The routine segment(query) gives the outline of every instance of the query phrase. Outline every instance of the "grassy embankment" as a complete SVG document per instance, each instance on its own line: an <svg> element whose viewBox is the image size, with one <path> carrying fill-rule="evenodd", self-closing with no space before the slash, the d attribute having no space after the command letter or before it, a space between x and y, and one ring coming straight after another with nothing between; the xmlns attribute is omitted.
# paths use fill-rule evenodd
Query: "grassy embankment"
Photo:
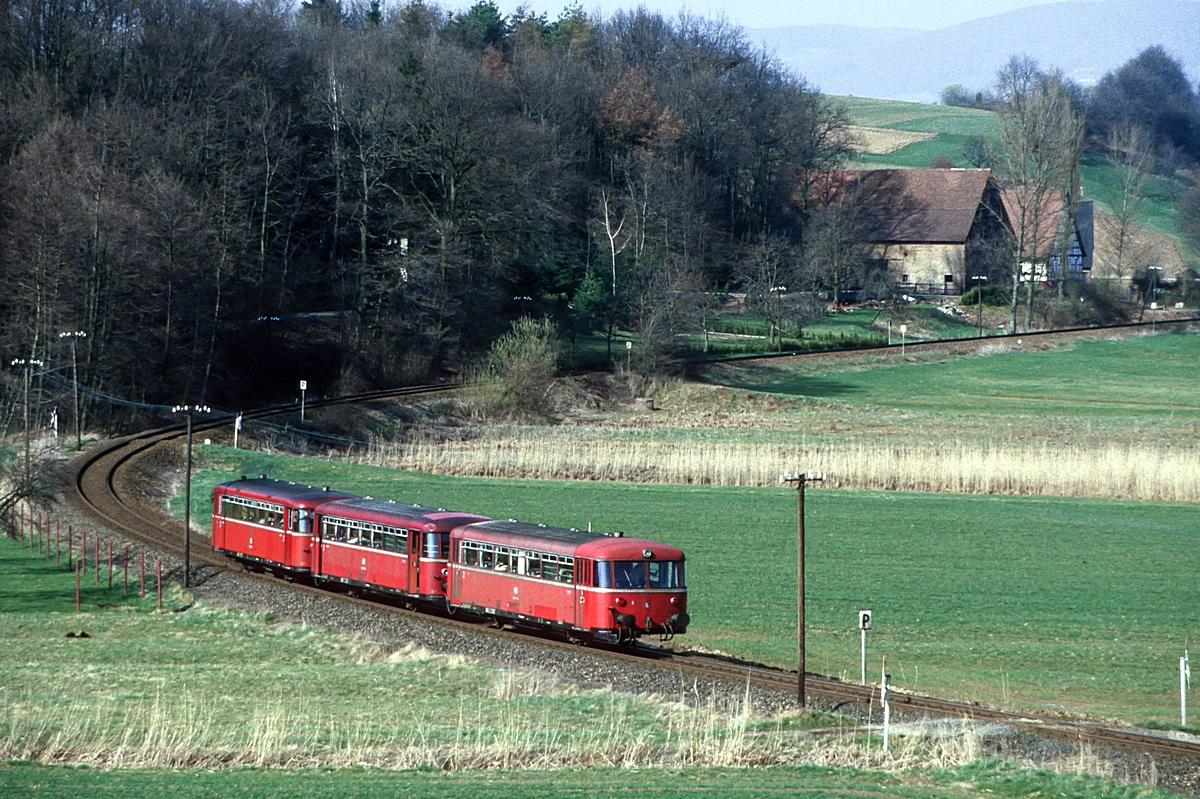
<svg viewBox="0 0 1200 799"><path fill-rule="evenodd" d="M0 581L6 588L0 612L0 759L0 796L90 797L99 794L129 797L408 796L454 797L569 796L624 793L673 799L705 791L728 797L841 795L930 799L947 796L975 796L1158 797L1162 793L1087 777L1031 771L998 761L975 761L978 741L969 727L940 740L898 729L890 758L846 721L819 714L757 721L740 707L691 709L668 700L643 699L562 685L541 674L498 671L460 659L387 649L368 641L301 625L276 624L268 617L186 606L187 597L173 590L166 613L108 590L89 592L83 615L70 613L73 576L9 540L0 538ZM1091 757L1054 764L1061 770L1107 768ZM63 638L63 630L87 630L89 638Z"/></svg>

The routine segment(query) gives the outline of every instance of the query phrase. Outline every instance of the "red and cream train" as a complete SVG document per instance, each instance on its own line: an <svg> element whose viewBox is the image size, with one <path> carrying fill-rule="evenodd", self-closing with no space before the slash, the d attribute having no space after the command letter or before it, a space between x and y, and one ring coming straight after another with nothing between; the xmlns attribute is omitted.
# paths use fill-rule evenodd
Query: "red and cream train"
<svg viewBox="0 0 1200 799"><path fill-rule="evenodd" d="M629 642L649 633L667 636L684 633L689 622L682 550L644 539L515 521L496 521L477 515L368 498L262 477L228 482L213 489L212 548L256 568L418 601L519 623L560 630L573 639Z"/></svg>

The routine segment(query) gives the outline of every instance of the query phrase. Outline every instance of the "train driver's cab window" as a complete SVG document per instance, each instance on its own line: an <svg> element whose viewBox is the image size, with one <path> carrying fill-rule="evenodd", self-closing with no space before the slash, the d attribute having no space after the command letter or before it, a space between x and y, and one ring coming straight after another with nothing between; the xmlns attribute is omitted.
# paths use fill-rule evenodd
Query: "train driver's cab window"
<svg viewBox="0 0 1200 799"><path fill-rule="evenodd" d="M601 561L596 563L596 583L598 587L625 589L642 589L646 587L646 563L642 561Z"/></svg>
<svg viewBox="0 0 1200 799"><path fill-rule="evenodd" d="M649 561L648 564L649 588L669 589L684 588L683 568L684 564L680 561Z"/></svg>

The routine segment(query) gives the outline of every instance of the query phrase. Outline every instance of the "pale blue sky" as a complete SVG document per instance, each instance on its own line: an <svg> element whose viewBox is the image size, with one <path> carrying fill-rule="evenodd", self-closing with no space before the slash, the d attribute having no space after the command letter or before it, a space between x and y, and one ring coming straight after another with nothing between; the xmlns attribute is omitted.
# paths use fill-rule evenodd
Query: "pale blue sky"
<svg viewBox="0 0 1200 799"><path fill-rule="evenodd" d="M932 0L770 0L744 0L723 3L704 0L581 0L585 11L598 11L606 17L619 8L629 9L640 5L667 15L674 15L684 8L702 16L717 17L722 15L730 21L747 28L769 28L793 25L836 24L872 27L899 27L935 29L1028 6L1047 4L1045 0L961 0L955 2L936 2ZM537 13L545 12L551 20L556 18L567 3L562 0L495 0L503 13L510 14L521 5Z"/></svg>

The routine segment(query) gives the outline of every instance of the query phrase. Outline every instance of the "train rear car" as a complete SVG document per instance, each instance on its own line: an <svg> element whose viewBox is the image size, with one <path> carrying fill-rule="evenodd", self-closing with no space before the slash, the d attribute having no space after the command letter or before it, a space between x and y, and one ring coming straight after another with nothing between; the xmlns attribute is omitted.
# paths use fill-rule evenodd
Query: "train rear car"
<svg viewBox="0 0 1200 799"><path fill-rule="evenodd" d="M350 499L355 495L284 481L262 477L255 479L242 479L218 485L213 493L212 545L214 549L254 565L283 573L309 573L312 565L315 509L321 504L336 500Z"/></svg>
<svg viewBox="0 0 1200 799"><path fill-rule="evenodd" d="M451 535L450 592L448 604L482 614L563 630L569 637L627 643L647 634L670 636L685 632L690 620L686 611L687 593L684 577L684 553L675 547L647 540L508 520L473 524L455 529Z"/></svg>
<svg viewBox="0 0 1200 799"><path fill-rule="evenodd" d="M450 532L454 527L488 520L483 516L370 498L353 498L323 505L319 511L313 573L319 579L386 593L400 594L427 601L445 599Z"/></svg>

